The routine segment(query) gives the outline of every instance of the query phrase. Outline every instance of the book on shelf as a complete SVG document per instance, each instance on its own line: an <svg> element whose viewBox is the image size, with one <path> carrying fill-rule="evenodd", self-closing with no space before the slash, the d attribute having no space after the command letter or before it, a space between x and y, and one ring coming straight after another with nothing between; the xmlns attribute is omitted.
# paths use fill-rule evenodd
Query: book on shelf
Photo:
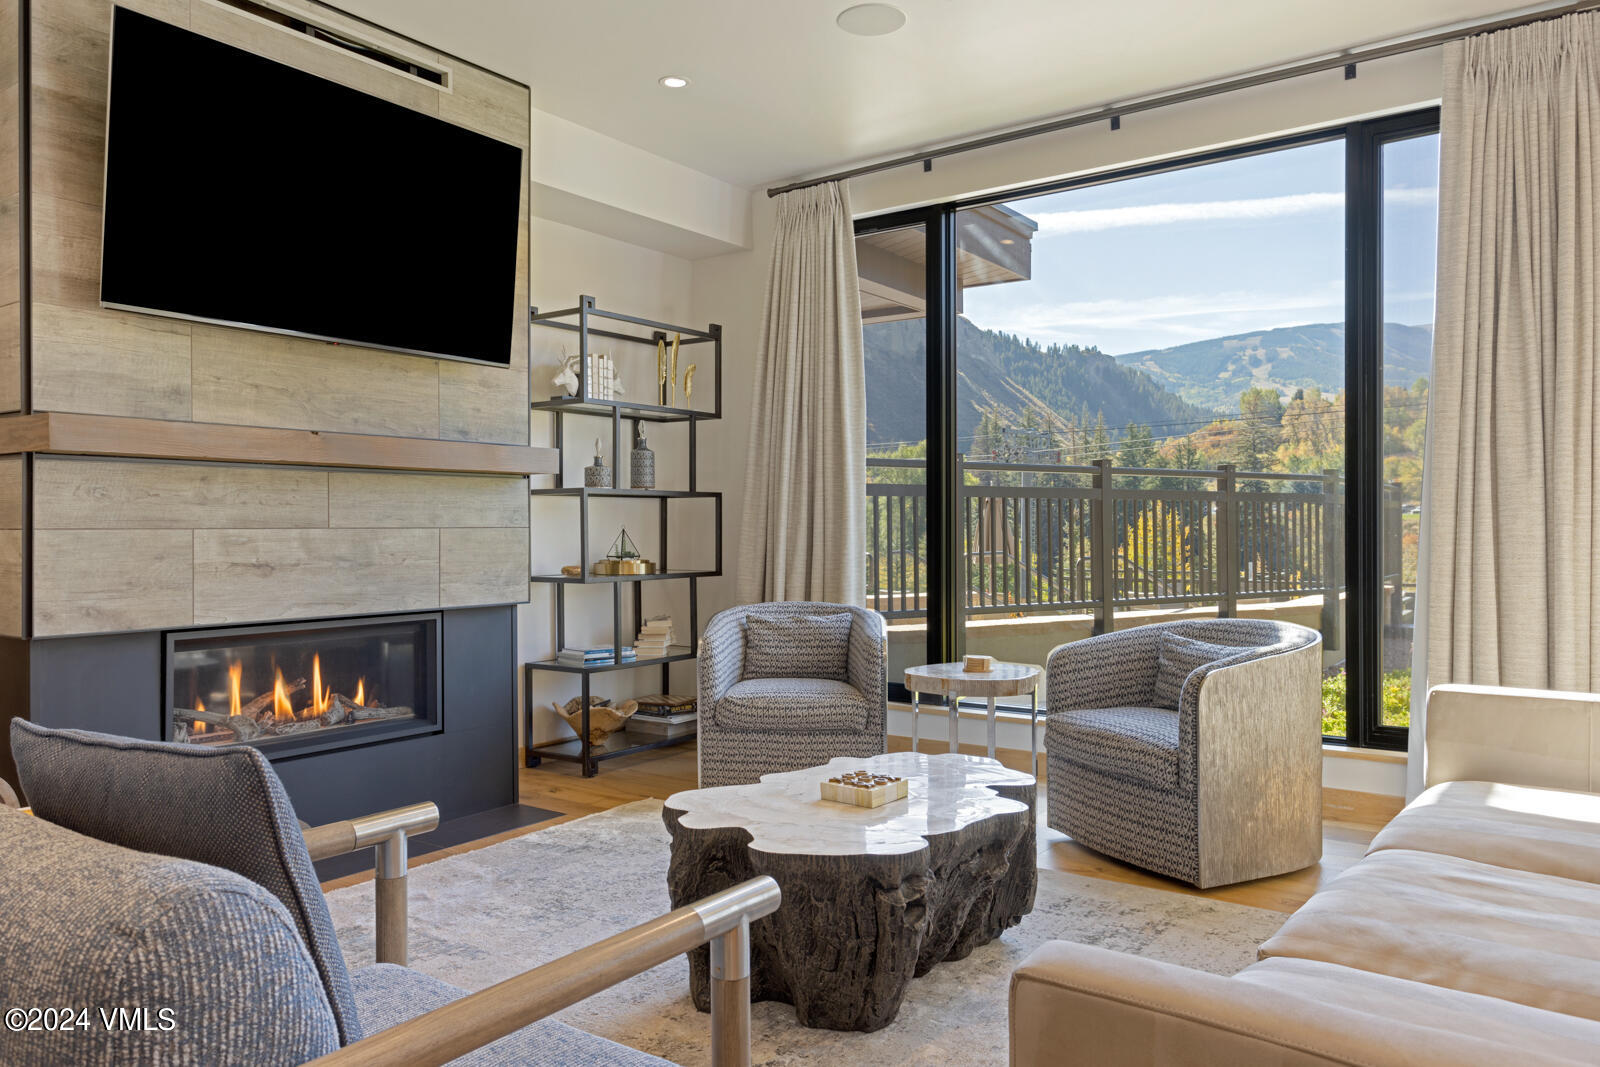
<svg viewBox="0 0 1600 1067"><path fill-rule="evenodd" d="M635 698L640 710L645 713L658 715L691 712L695 711L696 697L657 693Z"/></svg>
<svg viewBox="0 0 1600 1067"><path fill-rule="evenodd" d="M629 721L650 722L671 725L697 721L697 712L692 711L679 714L655 714L636 711Z"/></svg>
<svg viewBox="0 0 1600 1067"><path fill-rule="evenodd" d="M685 722L667 722L635 713L628 721L627 730L637 736L667 739L693 735L697 728L695 717L691 715Z"/></svg>
<svg viewBox="0 0 1600 1067"><path fill-rule="evenodd" d="M568 665L587 665L608 664L617 661L617 656L611 647L600 649L564 649L559 652L556 658L558 662ZM637 656L632 648L624 647L621 651L620 659L624 662L634 660Z"/></svg>

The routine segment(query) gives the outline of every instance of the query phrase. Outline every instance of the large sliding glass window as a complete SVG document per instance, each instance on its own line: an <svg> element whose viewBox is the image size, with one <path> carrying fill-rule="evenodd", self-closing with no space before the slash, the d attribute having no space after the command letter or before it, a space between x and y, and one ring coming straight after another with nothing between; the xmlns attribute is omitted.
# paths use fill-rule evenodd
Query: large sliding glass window
<svg viewBox="0 0 1600 1067"><path fill-rule="evenodd" d="M1381 301L1384 357L1382 363L1382 528L1383 536L1381 694L1378 719L1372 728L1373 737L1401 738L1411 718L1413 630L1417 612L1417 573L1423 499L1421 491L1433 333L1438 213L1439 134L1404 125L1377 138L1381 183Z"/></svg>
<svg viewBox="0 0 1600 1067"><path fill-rule="evenodd" d="M872 230L857 236L864 342L870 354L867 389L866 605L886 615L889 631L888 677L893 683L903 679L905 668L926 662L929 581L928 562L927 420L926 225L915 224Z"/></svg>
<svg viewBox="0 0 1600 1067"><path fill-rule="evenodd" d="M1056 644L1151 622L1222 615L1285 619L1318 629L1324 637L1324 734L1360 743L1403 746L1419 512L1420 462L1431 333L1437 158L1436 116L1425 115L1323 132L1174 165L1100 177L994 202L927 209L858 227L868 379L868 604L890 616L892 682L908 664L972 652L1041 665ZM1352 446L1382 460L1363 476L1345 457ZM1360 382L1376 383L1382 405L1354 405ZM1379 189L1350 192L1370 174L1380 175L1381 210L1368 210ZM1382 537L1351 534L1381 517Z"/></svg>
<svg viewBox="0 0 1600 1067"><path fill-rule="evenodd" d="M969 581L961 626L966 649L1006 660L1042 663L1055 645L1111 628L1224 614L1282 618L1321 627L1331 663L1344 645L1337 603L1337 562L1345 553L1339 503L1343 480L1344 296L1343 142L1328 140L963 210L958 215L957 440L963 468L962 529Z"/></svg>

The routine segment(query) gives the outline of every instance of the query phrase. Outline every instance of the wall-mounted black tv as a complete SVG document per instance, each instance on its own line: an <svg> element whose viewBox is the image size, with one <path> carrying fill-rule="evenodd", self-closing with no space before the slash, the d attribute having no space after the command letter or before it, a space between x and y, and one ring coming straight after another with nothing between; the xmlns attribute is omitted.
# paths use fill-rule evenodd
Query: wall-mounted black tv
<svg viewBox="0 0 1600 1067"><path fill-rule="evenodd" d="M100 295L105 306L419 354L505 365L512 354L522 149L138 13L117 7L113 26Z"/></svg>

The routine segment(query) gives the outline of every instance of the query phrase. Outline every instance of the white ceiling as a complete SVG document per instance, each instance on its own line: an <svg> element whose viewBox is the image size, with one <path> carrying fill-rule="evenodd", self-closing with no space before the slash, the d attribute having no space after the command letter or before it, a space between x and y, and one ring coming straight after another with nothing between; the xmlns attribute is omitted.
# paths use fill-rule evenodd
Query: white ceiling
<svg viewBox="0 0 1600 1067"><path fill-rule="evenodd" d="M855 0L333 0L335 5L532 85L535 107L740 186L754 186L1048 117L1060 113L1507 11L1507 0L996 0L897 0L908 22L895 34L862 39L839 30L833 19ZM666 90L656 80L669 73L690 77L689 89Z"/></svg>

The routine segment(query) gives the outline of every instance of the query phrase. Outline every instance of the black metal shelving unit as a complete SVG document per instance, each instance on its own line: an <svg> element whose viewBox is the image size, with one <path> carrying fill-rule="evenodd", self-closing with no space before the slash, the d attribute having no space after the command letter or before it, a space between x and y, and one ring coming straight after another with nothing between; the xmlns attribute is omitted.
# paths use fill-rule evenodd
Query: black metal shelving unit
<svg viewBox="0 0 1600 1067"><path fill-rule="evenodd" d="M627 661L617 659L623 646L623 586L632 586L631 608L634 627L643 623L643 582L687 580L689 597L689 632L692 641L698 633L698 579L719 576L723 570L722 493L700 491L697 486L698 424L722 417L722 349L720 324L697 330L599 308L594 297L583 295L575 307L545 312L530 307L531 324L578 333L578 395L532 402L532 410L549 413L559 460L555 486L530 490L534 498L571 498L579 508L579 576L533 574L530 580L555 586L557 651L566 646L566 586L611 584L614 658L609 662L578 667L551 660L524 663L524 736L530 736L533 718L532 683L536 670L578 675L584 709L578 739L527 750L526 766L535 767L546 758L580 763L584 777L597 775L600 761L636 752L684 743L697 737L694 732L675 737L640 740L625 729L594 746L588 741L591 680L595 674L660 666L663 692L670 692L670 665L696 659L695 645L674 646L666 656ZM707 410L589 397L587 374L590 339L597 337L655 347L658 341L667 341L679 334L681 346L712 345L712 378L713 407ZM685 423L688 436L688 490L597 488L564 485L567 420L574 417L604 419L611 423L613 482L622 478L623 423ZM657 500L661 572L652 574L600 575L591 574L589 507L594 499ZM712 500L715 508L715 561L712 570L671 570L669 566L669 505L672 500Z"/></svg>

